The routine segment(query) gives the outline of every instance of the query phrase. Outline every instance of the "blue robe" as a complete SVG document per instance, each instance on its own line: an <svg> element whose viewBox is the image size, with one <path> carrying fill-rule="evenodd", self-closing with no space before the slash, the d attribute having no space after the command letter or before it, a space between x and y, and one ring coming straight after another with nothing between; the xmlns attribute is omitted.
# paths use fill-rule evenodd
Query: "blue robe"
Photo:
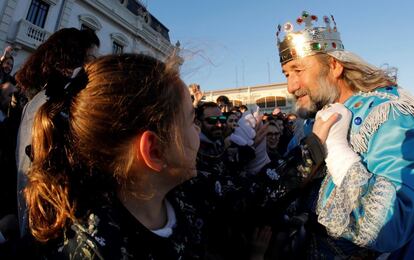
<svg viewBox="0 0 414 260"><path fill-rule="evenodd" d="M349 135L349 140L353 150L361 156L361 161L352 165L339 188L334 184L329 173L325 178L320 189L317 210L318 222L325 226L331 236L348 240L359 246L369 248L379 252L392 252L402 247L414 237L414 98L395 86L390 86L366 93L361 92L354 95L343 104L353 113Z"/></svg>

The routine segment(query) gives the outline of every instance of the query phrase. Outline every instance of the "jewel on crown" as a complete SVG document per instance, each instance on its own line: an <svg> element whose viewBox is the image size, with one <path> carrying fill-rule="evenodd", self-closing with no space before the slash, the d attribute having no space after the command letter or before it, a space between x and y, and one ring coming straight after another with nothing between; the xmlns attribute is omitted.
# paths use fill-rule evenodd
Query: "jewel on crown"
<svg viewBox="0 0 414 260"><path fill-rule="evenodd" d="M312 15L305 11L303 11L302 15L298 18L296 20L297 25L300 26L304 24L304 29L295 32L293 23L288 22L283 25L285 26L278 25L276 34L277 38L277 43L279 51L280 61L282 65L292 60L314 55L318 53L326 53L337 50L344 50L344 47L340 38L340 34L337 30L336 23L333 16L324 16L323 19L325 26L324 27L312 25L318 21L317 15ZM285 38L280 41L280 36L282 29L285 34ZM333 23L333 27L331 26L331 22Z"/></svg>

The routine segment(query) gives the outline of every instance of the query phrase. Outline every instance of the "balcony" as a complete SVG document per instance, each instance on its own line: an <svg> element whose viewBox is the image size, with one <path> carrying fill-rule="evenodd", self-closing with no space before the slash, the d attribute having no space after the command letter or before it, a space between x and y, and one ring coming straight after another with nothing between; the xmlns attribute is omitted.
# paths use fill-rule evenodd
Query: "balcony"
<svg viewBox="0 0 414 260"><path fill-rule="evenodd" d="M15 41L31 49L35 49L47 39L51 34L51 33L42 28L39 27L35 25L24 19L21 19L18 24L18 26Z"/></svg>

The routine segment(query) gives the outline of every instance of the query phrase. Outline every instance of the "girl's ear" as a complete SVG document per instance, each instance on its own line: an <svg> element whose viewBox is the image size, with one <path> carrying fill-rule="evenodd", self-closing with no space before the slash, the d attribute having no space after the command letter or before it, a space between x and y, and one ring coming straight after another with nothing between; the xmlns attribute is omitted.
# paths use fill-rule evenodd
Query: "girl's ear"
<svg viewBox="0 0 414 260"><path fill-rule="evenodd" d="M136 148L134 149L138 149L138 154L144 165L153 170L157 172L160 172L165 164L161 144L158 137L154 132L150 131L146 131L139 136L135 144Z"/></svg>

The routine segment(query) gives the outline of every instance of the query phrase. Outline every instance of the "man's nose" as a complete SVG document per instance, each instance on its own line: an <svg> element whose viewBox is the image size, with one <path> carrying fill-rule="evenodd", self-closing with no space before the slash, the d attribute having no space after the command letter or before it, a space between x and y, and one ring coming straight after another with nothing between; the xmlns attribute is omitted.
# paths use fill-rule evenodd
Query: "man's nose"
<svg viewBox="0 0 414 260"><path fill-rule="evenodd" d="M288 92L291 94L295 94L293 93L299 89L299 82L297 77L293 75L290 75L288 78Z"/></svg>

